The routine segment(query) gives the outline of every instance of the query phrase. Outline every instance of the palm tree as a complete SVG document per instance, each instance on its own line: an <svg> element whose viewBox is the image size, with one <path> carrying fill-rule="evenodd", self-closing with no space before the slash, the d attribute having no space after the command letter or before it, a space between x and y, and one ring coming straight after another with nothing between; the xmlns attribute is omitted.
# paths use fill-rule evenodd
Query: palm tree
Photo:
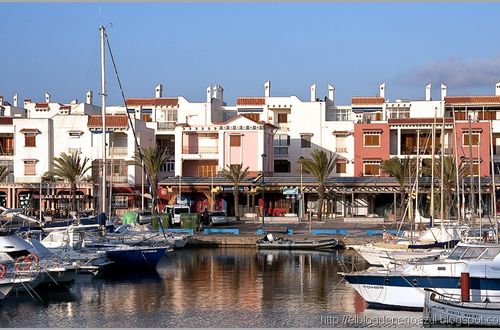
<svg viewBox="0 0 500 330"><path fill-rule="evenodd" d="M445 216L448 220L452 203L453 191L456 191L457 185L457 167L454 158L451 156L444 156L443 164L444 164L443 174L443 178L441 178L441 161L440 159L435 162L435 171L439 180L440 184L442 184L444 188L443 198L445 207ZM470 175L468 166L464 163L460 163L458 170L458 179L459 181L466 177ZM439 209L440 203L439 197L435 199L436 204L434 205L439 205L436 209ZM471 177L474 175L472 173Z"/></svg>
<svg viewBox="0 0 500 330"><path fill-rule="evenodd" d="M242 170L244 164L234 164L232 165L227 165L227 169L223 169L222 176L228 178L232 182L233 186L234 203L235 209L235 216L238 220L239 216L239 207L238 209L239 201L239 186L242 181L247 177L249 166Z"/></svg>
<svg viewBox="0 0 500 330"><path fill-rule="evenodd" d="M334 170L336 166L336 162L338 158L338 154L331 152L328 153L323 150L316 149L311 152L311 158L303 158L298 161L299 164L302 164L302 168L303 172L310 174L314 176L318 182L318 199L319 203L318 210L318 220L321 221L322 217L322 209L325 193L325 187L327 178L329 177Z"/></svg>
<svg viewBox="0 0 500 330"><path fill-rule="evenodd" d="M91 167L89 158L81 159L80 154L75 152L71 154L61 153L60 156L55 158L53 164L53 168L44 174L42 180L45 179L59 178L70 183L71 207L71 211L77 211L76 194L77 184Z"/></svg>
<svg viewBox="0 0 500 330"><path fill-rule="evenodd" d="M141 149L141 153L136 153L133 158L134 165L138 166L144 169L147 178L149 182L152 201L151 206L151 212L154 218L157 213L158 178L158 174L160 171L163 164L167 161L170 156L169 150L166 148L156 145L156 146L144 148Z"/></svg>
<svg viewBox="0 0 500 330"><path fill-rule="evenodd" d="M11 173L8 166L6 165L0 165L0 182L3 182L10 173Z"/></svg>
<svg viewBox="0 0 500 330"><path fill-rule="evenodd" d="M399 185L400 197L400 206L398 209L399 213L403 210L404 196L405 196L408 179L411 174L409 171L410 162L409 158L401 159L397 157L392 157L392 158L382 161L381 166L381 170L390 176L395 178Z"/></svg>

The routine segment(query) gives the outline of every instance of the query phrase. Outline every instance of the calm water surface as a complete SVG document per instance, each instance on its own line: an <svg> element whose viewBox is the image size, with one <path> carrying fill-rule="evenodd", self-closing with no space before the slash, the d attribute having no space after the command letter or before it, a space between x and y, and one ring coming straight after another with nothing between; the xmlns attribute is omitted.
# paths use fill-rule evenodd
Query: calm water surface
<svg viewBox="0 0 500 330"><path fill-rule="evenodd" d="M367 309L363 300L337 273L347 267L366 268L352 251L334 252L321 252L257 251L253 249L189 249L168 253L159 264L154 274L108 278L96 278L82 273L70 289L46 292L41 295L45 302L34 300L26 295L6 298L0 305L0 327L333 327L368 326L389 327L420 326L421 313L413 312L383 311Z"/></svg>

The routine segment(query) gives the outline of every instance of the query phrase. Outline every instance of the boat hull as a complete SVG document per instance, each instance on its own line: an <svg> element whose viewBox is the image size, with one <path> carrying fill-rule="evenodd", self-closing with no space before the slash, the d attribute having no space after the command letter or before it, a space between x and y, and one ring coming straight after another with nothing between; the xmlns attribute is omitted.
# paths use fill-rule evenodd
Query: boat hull
<svg viewBox="0 0 500 330"><path fill-rule="evenodd" d="M138 247L140 248L120 249L110 250L106 251L106 257L114 263L110 265L113 268L118 268L133 271L139 271L143 269L149 269L147 270L155 269L157 264L166 252L168 248L166 247L156 247L146 248Z"/></svg>
<svg viewBox="0 0 500 330"><path fill-rule="evenodd" d="M426 288L432 289L439 293L450 294L460 294L460 277L416 276L388 276L358 275L355 274L344 277L349 283L363 298L371 308L401 309L401 308L423 310L425 297L424 290ZM500 299L500 279L486 278L471 278L471 300L480 301L481 296L498 297L495 299Z"/></svg>
<svg viewBox="0 0 500 330"><path fill-rule="evenodd" d="M334 239L329 240L313 241L278 241L274 242L264 241L258 241L256 244L257 248L262 249L275 249L290 250L292 249L297 250L307 250L326 249L330 249L334 248L338 245L338 241Z"/></svg>
<svg viewBox="0 0 500 330"><path fill-rule="evenodd" d="M479 302L479 303L462 302L458 299L453 299L440 295L437 291L426 290L425 295L425 301L423 317L424 322L430 324L440 324L474 326L496 326L500 325L500 304L495 304Z"/></svg>

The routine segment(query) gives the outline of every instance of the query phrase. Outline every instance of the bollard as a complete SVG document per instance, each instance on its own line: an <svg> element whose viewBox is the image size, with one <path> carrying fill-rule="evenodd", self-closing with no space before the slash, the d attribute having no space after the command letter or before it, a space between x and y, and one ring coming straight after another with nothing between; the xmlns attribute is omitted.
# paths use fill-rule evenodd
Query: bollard
<svg viewBox="0 0 500 330"><path fill-rule="evenodd" d="M464 302L469 302L470 300L470 280L469 273L463 272L462 271L460 279L461 295L461 300Z"/></svg>

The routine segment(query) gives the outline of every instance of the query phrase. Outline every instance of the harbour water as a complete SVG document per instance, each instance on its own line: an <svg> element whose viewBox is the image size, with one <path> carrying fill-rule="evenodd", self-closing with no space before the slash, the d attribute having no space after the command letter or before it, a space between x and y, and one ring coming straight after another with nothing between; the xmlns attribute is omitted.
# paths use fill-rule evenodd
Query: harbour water
<svg viewBox="0 0 500 330"><path fill-rule="evenodd" d="M387 311L367 309L363 300L336 272L367 267L352 251L325 252L259 251L254 249L222 248L206 249L187 249L169 253L159 262L156 273L98 278L88 274L79 274L71 289L41 292L40 299L34 299L25 294L8 298L0 304L0 327L217 327L418 327L422 325L420 312Z"/></svg>

